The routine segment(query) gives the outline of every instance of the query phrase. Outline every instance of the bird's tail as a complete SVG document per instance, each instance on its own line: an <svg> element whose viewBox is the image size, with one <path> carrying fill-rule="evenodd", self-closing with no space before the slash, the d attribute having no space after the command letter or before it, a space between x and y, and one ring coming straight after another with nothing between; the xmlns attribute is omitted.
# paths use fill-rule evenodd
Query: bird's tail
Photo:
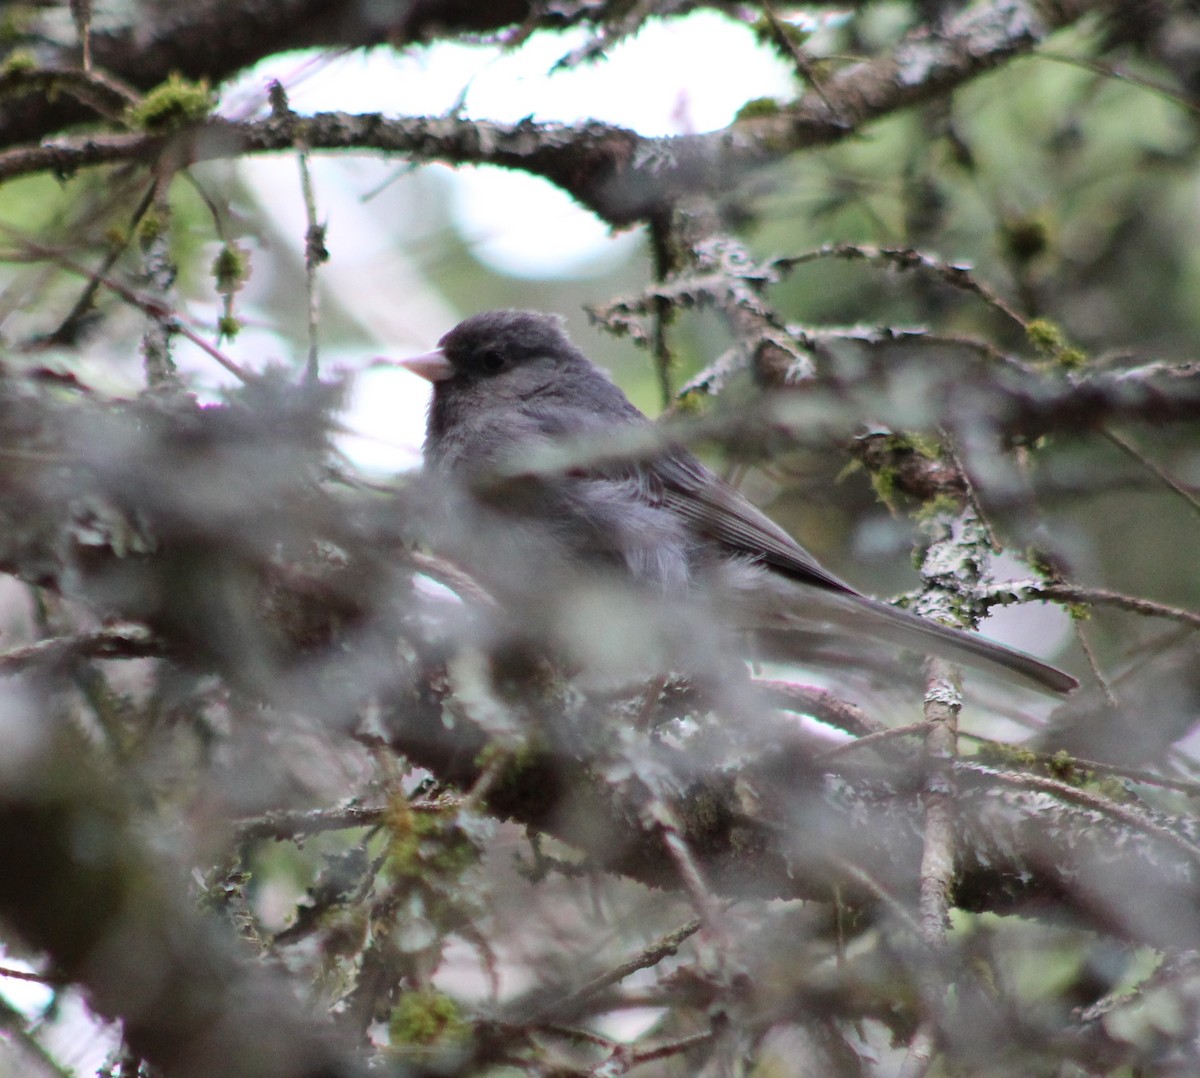
<svg viewBox="0 0 1200 1078"><path fill-rule="evenodd" d="M849 632L979 669L1003 675L1049 693L1064 695L1078 687L1079 682L1071 675L1020 650L996 643L973 633L947 627L875 599L853 592L842 593L774 579L769 587L773 595L768 626L770 632L787 631L789 624L797 630L809 633L823 625L843 633ZM779 585L798 593L783 599L777 591ZM764 628L760 618L755 618L755 628Z"/></svg>

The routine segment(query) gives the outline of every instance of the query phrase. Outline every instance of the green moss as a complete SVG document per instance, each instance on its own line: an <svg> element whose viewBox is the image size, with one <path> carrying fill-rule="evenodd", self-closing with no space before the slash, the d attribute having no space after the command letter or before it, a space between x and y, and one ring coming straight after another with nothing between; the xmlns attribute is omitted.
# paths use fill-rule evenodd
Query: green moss
<svg viewBox="0 0 1200 1078"><path fill-rule="evenodd" d="M234 340L242 328L242 324L239 319L231 315L226 315L219 318L217 325L219 337L223 340Z"/></svg>
<svg viewBox="0 0 1200 1078"><path fill-rule="evenodd" d="M1044 353L1051 353L1064 347L1064 338L1060 327L1055 323L1047 319L1036 319L1029 322L1025 329L1028 338L1035 348Z"/></svg>
<svg viewBox="0 0 1200 1078"><path fill-rule="evenodd" d="M974 757L980 764L1008 771L1021 771L1044 776L1071 787L1090 792L1114 801L1124 802L1129 799L1127 791L1119 779L1112 776L1098 774L1094 771L1081 766L1079 761L1064 750L1060 750L1050 757L1027 749L996 742L983 742Z"/></svg>
<svg viewBox="0 0 1200 1078"><path fill-rule="evenodd" d="M925 502L912 513L912 518L918 522L924 522L943 516L957 516L962 510L962 504L959 498L950 494L943 493L937 495Z"/></svg>
<svg viewBox="0 0 1200 1078"><path fill-rule="evenodd" d="M677 396L673 404L672 409L675 414L688 416L699 415L705 410L705 406L709 399L709 395L705 390L693 389L681 395Z"/></svg>
<svg viewBox="0 0 1200 1078"><path fill-rule="evenodd" d="M226 243L221 249L212 263L211 270L218 292L224 295L231 295L240 289L248 279L250 274L250 263L248 253L245 249L234 243Z"/></svg>
<svg viewBox="0 0 1200 1078"><path fill-rule="evenodd" d="M398 797L384 818L391 836L386 859L386 870L395 878L425 879L434 876L458 876L478 861L479 852L476 846L459 828L450 815L438 812L416 814Z"/></svg>
<svg viewBox="0 0 1200 1078"><path fill-rule="evenodd" d="M890 440L893 451L904 450L910 450L930 460L938 460L941 455L941 446L937 439L924 434L910 433L892 435Z"/></svg>
<svg viewBox="0 0 1200 1078"><path fill-rule="evenodd" d="M893 432L888 434L879 433L871 435L868 440L873 455L882 456L886 454L897 455L914 453L931 460L937 460L941 455L941 444L936 438L917 432Z"/></svg>
<svg viewBox="0 0 1200 1078"><path fill-rule="evenodd" d="M179 73L172 73L165 82L149 91L141 100L126 111L126 121L133 128L155 132L177 129L204 120L212 111L217 100L206 79L195 82L185 79Z"/></svg>
<svg viewBox="0 0 1200 1078"><path fill-rule="evenodd" d="M25 74L35 71L39 67L36 58L32 52L26 49L15 49L6 57L0 67L0 76L13 76Z"/></svg>
<svg viewBox="0 0 1200 1078"><path fill-rule="evenodd" d="M1061 327L1047 319L1034 319L1026 327L1026 333L1033 346L1048 360L1053 364L1067 370L1075 370L1087 365L1087 355L1082 349L1069 345Z"/></svg>
<svg viewBox="0 0 1200 1078"><path fill-rule="evenodd" d="M1045 766L1046 773L1051 777L1070 784L1075 784L1081 781L1086 781L1089 773L1081 771L1077 766L1075 761L1067 751L1060 749L1046 761Z"/></svg>
<svg viewBox="0 0 1200 1078"><path fill-rule="evenodd" d="M758 97L745 102L737 112L735 116L735 122L745 121L778 115L781 109L779 102L773 98L767 97Z"/></svg>
<svg viewBox="0 0 1200 1078"><path fill-rule="evenodd" d="M884 468L871 472L870 479L873 490L880 501L891 510L895 510L895 501L898 485L898 472L891 468Z"/></svg>
<svg viewBox="0 0 1200 1078"><path fill-rule="evenodd" d="M404 993L389 1017L389 1036L393 1048L403 1045L427 1047L436 1044L464 1040L470 1030L456 1003L451 998L435 989L429 988Z"/></svg>
<svg viewBox="0 0 1200 1078"><path fill-rule="evenodd" d="M167 218L156 210L152 208L147 211L138 223L136 233L138 244L143 251L149 250L165 233L167 226Z"/></svg>
<svg viewBox="0 0 1200 1078"><path fill-rule="evenodd" d="M894 433L883 435L873 435L869 440L863 464L869 470L871 484L879 500L893 513L897 512L897 497L900 492L901 473L892 463L914 454L929 460L937 460L941 454L940 443L934 438L917 433Z"/></svg>
<svg viewBox="0 0 1200 1078"><path fill-rule="evenodd" d="M762 42L766 44L782 44L781 37L793 46L800 47L808 40L811 34L800 26L781 19L774 22L762 15L752 25L751 29L754 35Z"/></svg>
<svg viewBox="0 0 1200 1078"><path fill-rule="evenodd" d="M994 741L980 743L974 759L981 764L1001 770L1016 771L1025 771L1043 774L1063 781L1073 763L1070 757L1064 752L1050 758L1027 748Z"/></svg>

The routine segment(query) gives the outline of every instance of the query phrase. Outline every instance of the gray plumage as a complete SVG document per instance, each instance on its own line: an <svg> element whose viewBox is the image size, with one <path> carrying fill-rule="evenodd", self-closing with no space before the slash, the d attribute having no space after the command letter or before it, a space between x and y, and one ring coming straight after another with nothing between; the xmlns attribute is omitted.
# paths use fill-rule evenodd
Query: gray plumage
<svg viewBox="0 0 1200 1078"><path fill-rule="evenodd" d="M726 611L746 628L787 632L832 626L977 667L1005 671L1038 688L1064 694L1077 686L1075 678L1031 656L971 634L943 626L863 595L825 569L780 527L685 450L671 450L644 461L623 461L578 468L483 490L489 513L511 529L513 548L550 574L556 566L614 570L671 598L703 588L717 589L727 600ZM438 350L409 364L434 383L424 454L431 469L465 484L512 462L514 451L569 439L601 438L650 423L613 382L569 341L558 319L535 312L490 311L465 320L441 338Z"/></svg>

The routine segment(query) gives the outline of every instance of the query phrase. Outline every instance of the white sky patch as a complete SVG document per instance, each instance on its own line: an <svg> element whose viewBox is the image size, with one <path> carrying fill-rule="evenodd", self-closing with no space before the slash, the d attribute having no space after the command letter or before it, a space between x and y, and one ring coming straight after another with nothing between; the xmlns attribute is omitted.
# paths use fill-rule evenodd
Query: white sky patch
<svg viewBox="0 0 1200 1078"><path fill-rule="evenodd" d="M462 99L464 117L512 123L525 118L573 123L586 117L624 126L649 136L724 128L748 99L765 96L789 97L795 93L793 72L774 51L760 44L747 26L711 12L698 12L679 20L649 22L637 35L614 46L604 59L552 73L555 62L587 40L583 30L535 34L518 49L507 53L498 46L469 46L447 41L398 53L387 49L359 50L325 60L300 53L275 58L253 69L223 95L222 112L237 114L264 109L264 89L269 78L278 78L287 89L292 108L301 112L325 110L378 111L391 116L446 114Z"/></svg>
<svg viewBox="0 0 1200 1078"><path fill-rule="evenodd" d="M381 112L386 115L445 115L461 103L463 117L513 123L529 116L538 121L572 123L589 118L632 128L644 135L670 135L719 129L729 124L745 101L762 96L786 97L796 92L792 70L771 50L759 44L748 27L711 12L699 12L683 19L647 24L636 37L615 45L606 59L552 73L555 62L587 40L582 29L561 34L538 33L512 53L495 46L468 47L451 41L400 53L381 48L324 59L295 54L260 65L223 96L223 111L233 115L262 111L267 79L277 78L287 87L292 108L300 112L325 111ZM628 235L613 239L604 223L548 183L526 174L495 169L464 169L454 175L453 214L463 234L484 261L500 272L527 277L554 275L587 276L626 254Z"/></svg>

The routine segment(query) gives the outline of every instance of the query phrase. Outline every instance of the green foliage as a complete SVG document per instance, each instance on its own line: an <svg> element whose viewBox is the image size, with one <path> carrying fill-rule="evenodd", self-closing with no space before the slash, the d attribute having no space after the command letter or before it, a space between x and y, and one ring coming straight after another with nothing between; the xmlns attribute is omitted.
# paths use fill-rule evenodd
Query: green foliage
<svg viewBox="0 0 1200 1078"><path fill-rule="evenodd" d="M9 3L0 8L0 44L9 44L25 40L36 21L36 8L34 4Z"/></svg>

